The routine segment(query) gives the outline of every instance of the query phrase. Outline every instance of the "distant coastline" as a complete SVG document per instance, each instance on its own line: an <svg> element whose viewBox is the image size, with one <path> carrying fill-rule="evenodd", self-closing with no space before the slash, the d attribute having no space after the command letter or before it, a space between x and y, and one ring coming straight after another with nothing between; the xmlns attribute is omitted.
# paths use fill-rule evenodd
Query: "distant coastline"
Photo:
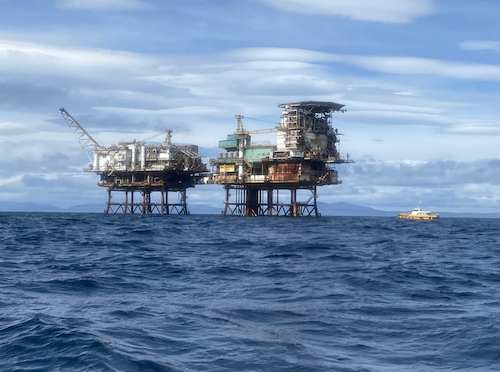
<svg viewBox="0 0 500 372"><path fill-rule="evenodd" d="M67 208L62 208L47 204L40 204L29 202L20 202L0 201L0 212L47 212L70 213L103 213L105 208L105 204L90 204L78 205ZM363 206L343 202L329 203L318 202L319 213L323 216L338 216L381 217L396 217L400 211L385 211ZM461 213L445 212L439 211L440 216L444 218L500 218L500 213L471 213L465 212ZM205 204L189 204L188 207L190 214L210 214L219 215L223 207L221 202L220 208Z"/></svg>

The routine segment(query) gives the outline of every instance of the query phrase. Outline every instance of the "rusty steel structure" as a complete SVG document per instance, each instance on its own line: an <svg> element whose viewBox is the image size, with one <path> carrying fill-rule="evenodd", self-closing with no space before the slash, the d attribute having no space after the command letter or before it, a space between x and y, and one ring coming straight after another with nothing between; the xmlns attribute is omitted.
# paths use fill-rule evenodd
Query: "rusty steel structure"
<svg viewBox="0 0 500 372"><path fill-rule="evenodd" d="M281 104L277 106L283 109L279 126L268 130L248 131L244 128L241 115L237 115L237 130L219 142L219 147L226 151L218 154L217 159L210 159L210 164L214 169L213 182L224 186L226 193L223 215L259 216L319 216L317 201L317 186L341 184L334 164L350 162L348 158L343 158L336 149L340 134L332 126L332 113L345 110L343 105L332 102L306 101ZM252 144L251 134L277 132L276 145L266 145ZM306 200L299 201L298 194L306 192Z"/></svg>
<svg viewBox="0 0 500 372"><path fill-rule="evenodd" d="M61 114L74 133L89 159L90 165L85 171L100 175L99 186L107 188L108 196L105 213L114 214L118 213L143 214L188 214L187 201L187 189L195 186L198 180L207 170L196 145L175 145L171 143L172 130L165 131L166 138L160 145L148 144L144 141L122 142L107 148L97 143L91 136L65 109L61 108ZM117 193L124 196L121 201L113 201Z"/></svg>

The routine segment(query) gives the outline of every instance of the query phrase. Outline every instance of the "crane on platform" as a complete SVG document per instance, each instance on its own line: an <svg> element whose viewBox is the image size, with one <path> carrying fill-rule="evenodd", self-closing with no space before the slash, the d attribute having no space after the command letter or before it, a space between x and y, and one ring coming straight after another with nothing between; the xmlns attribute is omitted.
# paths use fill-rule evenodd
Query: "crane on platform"
<svg viewBox="0 0 500 372"><path fill-rule="evenodd" d="M64 108L59 108L62 116L73 131L74 134L81 146L84 150L91 164L93 161L93 155L96 150L104 149L104 147L98 143L93 138Z"/></svg>
<svg viewBox="0 0 500 372"><path fill-rule="evenodd" d="M271 128L262 129L250 131L246 131L243 126L242 121L245 117L242 115L237 115L235 116L238 122L237 131L241 133L250 134L261 134L275 132L280 128L278 126ZM270 122L263 120L247 117L247 119L271 123Z"/></svg>
<svg viewBox="0 0 500 372"><path fill-rule="evenodd" d="M278 130L278 127L274 127L274 128L261 129L259 130L249 131L248 134L261 134L275 132Z"/></svg>

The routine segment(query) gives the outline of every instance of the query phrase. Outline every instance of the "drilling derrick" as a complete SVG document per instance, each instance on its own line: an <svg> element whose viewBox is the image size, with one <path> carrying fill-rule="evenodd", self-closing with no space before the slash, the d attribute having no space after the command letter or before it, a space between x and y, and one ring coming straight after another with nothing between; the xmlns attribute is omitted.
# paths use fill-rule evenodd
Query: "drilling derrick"
<svg viewBox="0 0 500 372"><path fill-rule="evenodd" d="M292 216L319 216L317 204L317 186L341 184L334 164L350 162L339 155L336 145L339 141L339 132L331 126L332 113L343 110L344 105L328 102L307 101L303 102L281 104L277 106L283 109L279 127L266 130L248 131L243 127L241 115L236 116L238 123L236 131L224 140L219 141L219 147L227 151L210 160L211 166L215 167L214 182L223 185L226 191L226 199L222 215L259 216L263 215ZM276 146L252 144L250 135L274 131L277 133ZM303 202L297 199L297 190L309 190L309 198ZM289 194L289 201L285 198Z"/></svg>
<svg viewBox="0 0 500 372"><path fill-rule="evenodd" d="M107 188L108 196L105 213L158 214L188 214L187 203L187 188L194 187L203 172L207 172L206 166L202 162L197 145L175 145L171 143L172 130L165 131L166 137L160 145L148 144L144 141L122 142L107 148L98 144L85 130L65 109L61 108L61 114L75 134L87 154L91 163L87 171L100 175L99 186ZM124 196L122 201L113 201L116 192ZM178 194L176 199L169 198L170 193ZM138 192L139 198L135 197ZM158 197L156 201L152 199Z"/></svg>

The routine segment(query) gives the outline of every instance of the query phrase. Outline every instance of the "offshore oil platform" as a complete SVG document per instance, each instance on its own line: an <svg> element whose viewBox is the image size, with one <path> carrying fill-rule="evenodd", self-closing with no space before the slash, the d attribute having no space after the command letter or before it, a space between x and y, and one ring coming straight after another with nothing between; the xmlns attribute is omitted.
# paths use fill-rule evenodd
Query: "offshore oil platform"
<svg viewBox="0 0 500 372"><path fill-rule="evenodd" d="M218 154L217 159L210 159L210 165L216 169L212 177L214 183L223 185L227 192L222 215L262 216L319 216L317 201L317 186L341 184L334 164L350 162L339 155L336 145L339 141L339 132L332 127L332 113L345 110L343 105L332 102L304 101L277 105L283 109L279 126L271 129L252 131L247 131L242 124L243 116L237 114L237 130L219 142L219 147L227 151ZM252 144L251 135L277 131L277 145L266 145ZM297 190L309 190L309 197L304 201L298 201Z"/></svg>
<svg viewBox="0 0 500 372"><path fill-rule="evenodd" d="M174 145L171 140L172 130L165 131L166 139L160 145L148 144L144 141L122 142L107 148L99 145L85 129L62 107L61 114L76 136L91 164L84 170L100 175L99 187L107 187L108 195L105 213L157 214L188 214L187 203L187 189L203 183L224 185L226 196L222 215L257 216L319 216L317 201L317 186L341 184L335 165L350 162L349 158L342 158L337 149L340 134L332 125L332 113L344 110L344 105L332 102L304 101L277 105L283 109L280 124L274 128L249 131L244 128L241 115L237 115L237 130L219 142L219 147L225 150L214 159L208 160L213 172L208 172L196 145ZM251 135L276 132L276 145L252 142ZM305 191L307 199L300 201L298 191ZM115 202L113 198L116 193L123 195L122 201ZM170 193L177 193L177 200L172 201Z"/></svg>
<svg viewBox="0 0 500 372"><path fill-rule="evenodd" d="M89 158L90 166L84 170L100 175L99 187L107 187L108 198L104 213L157 214L188 214L187 203L187 189L194 186L203 173L207 172L207 167L203 164L197 145L174 145L171 141L172 131L165 131L166 138L160 145L148 144L144 141L122 142L107 148L100 145L91 136L64 108L60 108L61 115L73 131L79 142ZM113 198L117 192L124 196L123 200L115 202ZM177 196L177 200L172 200L171 193ZM154 195L159 196L158 200L153 200ZM135 194L139 194L139 201Z"/></svg>

